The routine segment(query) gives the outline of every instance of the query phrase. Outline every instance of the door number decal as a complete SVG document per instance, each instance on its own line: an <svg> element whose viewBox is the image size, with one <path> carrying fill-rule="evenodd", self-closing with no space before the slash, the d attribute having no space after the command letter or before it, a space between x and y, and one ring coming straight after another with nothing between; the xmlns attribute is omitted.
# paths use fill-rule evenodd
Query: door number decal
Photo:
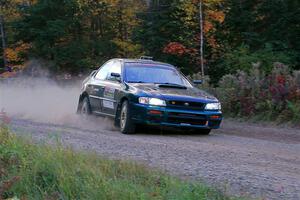
<svg viewBox="0 0 300 200"><path fill-rule="evenodd" d="M103 100L103 107L111 109L114 109L114 103L110 101L107 100Z"/></svg>

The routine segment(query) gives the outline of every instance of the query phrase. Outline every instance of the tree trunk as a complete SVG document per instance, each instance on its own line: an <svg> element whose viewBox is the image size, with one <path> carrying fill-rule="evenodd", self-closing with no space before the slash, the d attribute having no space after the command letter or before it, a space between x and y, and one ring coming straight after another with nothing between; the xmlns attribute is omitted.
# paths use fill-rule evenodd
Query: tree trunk
<svg viewBox="0 0 300 200"><path fill-rule="evenodd" d="M204 1L200 0L199 5L199 11L200 27L200 58L201 72L202 80L203 80L205 75L204 70L204 54L203 56L204 52L204 37L203 33L204 35L203 28L203 7L202 9L203 5L202 6L203 2Z"/></svg>
<svg viewBox="0 0 300 200"><path fill-rule="evenodd" d="M4 18L1 14L0 17L0 29L2 41L3 56L3 60L4 68L6 68L7 64L6 56L5 55L6 43L5 39L4 24Z"/></svg>

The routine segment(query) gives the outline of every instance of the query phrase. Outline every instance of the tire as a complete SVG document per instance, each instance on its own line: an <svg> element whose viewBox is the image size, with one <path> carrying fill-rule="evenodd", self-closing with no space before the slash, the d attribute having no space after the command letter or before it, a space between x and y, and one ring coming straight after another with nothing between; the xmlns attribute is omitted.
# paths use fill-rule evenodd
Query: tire
<svg viewBox="0 0 300 200"><path fill-rule="evenodd" d="M130 112L129 105L128 101L124 101L122 104L120 114L120 122L119 127L120 125L120 131L124 134L134 134L136 129L136 125L132 122Z"/></svg>
<svg viewBox="0 0 300 200"><path fill-rule="evenodd" d="M192 131L194 134L207 135L209 135L211 131L211 129L196 129Z"/></svg>
<svg viewBox="0 0 300 200"><path fill-rule="evenodd" d="M91 113L91 108L89 100L87 97L85 97L82 102L81 108L80 109L80 113L81 115L86 117L87 116L91 115L92 111Z"/></svg>

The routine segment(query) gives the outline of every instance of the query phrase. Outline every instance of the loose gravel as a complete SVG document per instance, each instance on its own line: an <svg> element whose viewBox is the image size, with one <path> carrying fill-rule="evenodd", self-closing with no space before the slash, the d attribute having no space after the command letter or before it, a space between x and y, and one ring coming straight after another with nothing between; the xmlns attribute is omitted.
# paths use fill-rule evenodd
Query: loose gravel
<svg viewBox="0 0 300 200"><path fill-rule="evenodd" d="M39 123L25 120L15 119L12 122L12 128L18 135L26 135L30 134L35 141L48 141L60 139L63 144L72 146L74 149L93 151L111 158L136 160L149 166L163 170L173 175L177 175L184 179L195 180L200 180L219 188L229 195L243 196L262 199L280 199L300 200L300 131L296 129L275 128L244 123L238 123L231 121L225 121L222 129L214 131L212 135L208 136L203 136L195 134L187 134L184 132L173 132L154 130L147 131L147 133L139 133L135 135L123 135L119 132L115 130L102 130L102 127L97 128L81 127L74 125L70 126L66 126L55 124Z"/></svg>

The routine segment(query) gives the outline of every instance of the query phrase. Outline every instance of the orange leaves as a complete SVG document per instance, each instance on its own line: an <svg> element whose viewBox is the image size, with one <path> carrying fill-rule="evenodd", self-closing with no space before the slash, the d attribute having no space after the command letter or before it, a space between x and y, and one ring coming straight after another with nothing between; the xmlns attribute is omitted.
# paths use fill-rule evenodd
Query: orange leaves
<svg viewBox="0 0 300 200"><path fill-rule="evenodd" d="M210 11L206 11L208 12L206 13L209 18L210 19L220 23L223 23L225 19L225 15L223 11L222 11L208 10Z"/></svg>
<svg viewBox="0 0 300 200"><path fill-rule="evenodd" d="M25 68L24 64L26 57L23 55L26 55L31 46L29 44L25 43L18 43L15 47L7 48L5 50L5 56L8 62L8 66L13 70L10 72L8 71L1 74L0 73L0 78L8 78L16 76L18 70L19 71Z"/></svg>
<svg viewBox="0 0 300 200"><path fill-rule="evenodd" d="M210 10L206 12L206 20L204 22L204 32L207 33L210 31L215 31L215 28L214 23L223 23L225 19L225 15L224 12L220 11L212 10Z"/></svg>
<svg viewBox="0 0 300 200"><path fill-rule="evenodd" d="M178 42L170 42L169 44L164 47L163 52L164 53L172 55L180 56L179 57L187 55L192 57L193 58L197 58L199 51L197 49L193 48L188 48L182 44Z"/></svg>
<svg viewBox="0 0 300 200"><path fill-rule="evenodd" d="M6 48L5 51L5 57L7 58L8 62L16 62L20 61L19 59L16 51L13 50L15 49L10 48Z"/></svg>
<svg viewBox="0 0 300 200"><path fill-rule="evenodd" d="M214 34L207 34L209 33L213 33L216 31L215 24L218 23L223 23L225 19L225 15L223 11L209 10L206 13L206 19L204 23L204 33L206 33L206 38L208 43L211 47L216 48L219 46L214 36Z"/></svg>
<svg viewBox="0 0 300 200"><path fill-rule="evenodd" d="M181 44L178 42L172 42L168 44L163 50L164 53L175 55L181 56L186 53L187 49L186 48L183 44Z"/></svg>
<svg viewBox="0 0 300 200"><path fill-rule="evenodd" d="M30 47L30 45L26 43L22 43L20 44L14 48L6 48L5 51L5 55L7 59L8 62L11 63L18 63L24 61L21 55L22 54L26 53L27 51Z"/></svg>
<svg viewBox="0 0 300 200"><path fill-rule="evenodd" d="M206 15L206 20L204 22L204 32L206 33L210 31L215 31L215 28L214 23L223 23L225 18L225 16L224 12L221 11L209 10L206 13L207 17Z"/></svg>
<svg viewBox="0 0 300 200"><path fill-rule="evenodd" d="M176 42L171 42L165 47L164 47L163 51L164 53L174 55L181 56L188 52L188 50L183 44Z"/></svg>

